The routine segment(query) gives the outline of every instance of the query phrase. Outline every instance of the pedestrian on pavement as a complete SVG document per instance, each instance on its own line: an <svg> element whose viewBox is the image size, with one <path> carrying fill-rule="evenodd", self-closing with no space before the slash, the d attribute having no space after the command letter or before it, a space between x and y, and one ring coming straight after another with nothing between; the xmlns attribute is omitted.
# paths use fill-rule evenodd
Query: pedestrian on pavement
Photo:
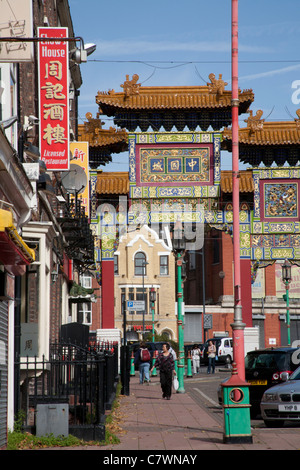
<svg viewBox="0 0 300 470"><path fill-rule="evenodd" d="M174 364L177 358L176 352L175 351L169 343L168 343L170 347L169 350L170 354L173 356Z"/></svg>
<svg viewBox="0 0 300 470"><path fill-rule="evenodd" d="M143 340L140 344L140 348L136 351L134 359L134 364L138 366L139 370L139 378L140 384L144 384L144 380L149 386L150 380L150 374L149 374L151 363L151 356L150 352L146 346L146 344Z"/></svg>
<svg viewBox="0 0 300 470"><path fill-rule="evenodd" d="M211 371L211 369L213 374L215 371L215 363L216 351L216 347L212 341L209 341L208 350L207 352L208 356L208 366L207 373L209 374Z"/></svg>
<svg viewBox="0 0 300 470"><path fill-rule="evenodd" d="M174 362L173 356L170 352L170 347L169 343L163 343L162 348L162 352L158 356L152 368L151 369L151 373L154 368L158 368L160 372L160 381L162 392L163 398L170 400L172 392L172 385L173 375L176 375L175 367Z"/></svg>
<svg viewBox="0 0 300 470"><path fill-rule="evenodd" d="M191 353L192 359L193 370L193 374L195 374L199 373L200 369L200 361L201 351L198 345L196 343L193 348Z"/></svg>

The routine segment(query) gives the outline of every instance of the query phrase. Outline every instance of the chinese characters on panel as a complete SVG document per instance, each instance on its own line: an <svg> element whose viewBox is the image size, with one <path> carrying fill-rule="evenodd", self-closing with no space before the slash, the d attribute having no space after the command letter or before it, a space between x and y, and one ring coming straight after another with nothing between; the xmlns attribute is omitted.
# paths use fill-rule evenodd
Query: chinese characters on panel
<svg viewBox="0 0 300 470"><path fill-rule="evenodd" d="M41 158L46 164L47 170L58 171L69 170L69 76L68 42L57 40L58 38L68 37L68 28L38 28L38 36L46 39L38 43L39 53L39 90L40 122L40 150ZM50 40L54 37L56 40Z"/></svg>

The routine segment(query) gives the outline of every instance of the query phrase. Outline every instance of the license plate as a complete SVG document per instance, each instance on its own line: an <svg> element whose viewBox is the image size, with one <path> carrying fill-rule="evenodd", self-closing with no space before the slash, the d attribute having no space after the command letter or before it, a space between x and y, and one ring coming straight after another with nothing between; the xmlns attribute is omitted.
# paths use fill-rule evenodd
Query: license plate
<svg viewBox="0 0 300 470"><path fill-rule="evenodd" d="M248 380L248 382L252 385L267 385L267 380Z"/></svg>
<svg viewBox="0 0 300 470"><path fill-rule="evenodd" d="M300 410L300 405L294 404L288 404L284 405L278 405L278 410L284 412L299 412Z"/></svg>

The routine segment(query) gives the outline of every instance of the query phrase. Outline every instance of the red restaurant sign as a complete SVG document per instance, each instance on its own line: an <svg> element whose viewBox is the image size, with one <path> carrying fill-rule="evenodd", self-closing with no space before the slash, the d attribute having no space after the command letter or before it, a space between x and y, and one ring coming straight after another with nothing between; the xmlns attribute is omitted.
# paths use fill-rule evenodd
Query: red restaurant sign
<svg viewBox="0 0 300 470"><path fill-rule="evenodd" d="M40 122L40 152L41 158L45 163L48 170L57 171L69 170L69 76L68 41L51 41L51 38L59 38L68 37L68 28L44 28L42 27L38 29L38 37L45 37L45 41L38 42L39 60L39 100Z"/></svg>

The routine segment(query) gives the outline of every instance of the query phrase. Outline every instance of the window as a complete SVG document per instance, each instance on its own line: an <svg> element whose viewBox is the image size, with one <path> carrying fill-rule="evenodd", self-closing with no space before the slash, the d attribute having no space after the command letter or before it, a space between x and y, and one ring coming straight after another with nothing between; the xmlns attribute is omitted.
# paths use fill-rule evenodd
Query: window
<svg viewBox="0 0 300 470"><path fill-rule="evenodd" d="M160 275L168 275L169 273L169 268L168 264L169 258L167 255L161 255L160 258Z"/></svg>
<svg viewBox="0 0 300 470"><path fill-rule="evenodd" d="M126 299L126 292L125 288L122 288L121 291L121 309L122 315L124 314L124 310Z"/></svg>
<svg viewBox="0 0 300 470"><path fill-rule="evenodd" d="M82 275L81 274L80 279L81 286L87 289L93 288L92 287L92 276Z"/></svg>
<svg viewBox="0 0 300 470"><path fill-rule="evenodd" d="M79 303L77 309L77 319L78 323L83 324L88 324L88 325L92 323L92 318L91 303L89 302L82 302L84 303Z"/></svg>
<svg viewBox="0 0 300 470"><path fill-rule="evenodd" d="M128 296L129 300L135 300L134 293L134 288L129 288L129 291Z"/></svg>
<svg viewBox="0 0 300 470"><path fill-rule="evenodd" d="M136 291L136 300L140 301L144 300L145 302L145 314L149 313L148 312L148 290L146 287L145 289L141 288L137 288ZM139 313L141 314L144 312L142 311L138 311L135 313Z"/></svg>
<svg viewBox="0 0 300 470"><path fill-rule="evenodd" d="M118 275L119 273L119 257L118 255L114 255L114 275Z"/></svg>
<svg viewBox="0 0 300 470"><path fill-rule="evenodd" d="M146 266L147 262L146 261L146 257L145 253L141 252L139 252L135 255L134 262L134 275L137 276L141 276L146 275Z"/></svg>

